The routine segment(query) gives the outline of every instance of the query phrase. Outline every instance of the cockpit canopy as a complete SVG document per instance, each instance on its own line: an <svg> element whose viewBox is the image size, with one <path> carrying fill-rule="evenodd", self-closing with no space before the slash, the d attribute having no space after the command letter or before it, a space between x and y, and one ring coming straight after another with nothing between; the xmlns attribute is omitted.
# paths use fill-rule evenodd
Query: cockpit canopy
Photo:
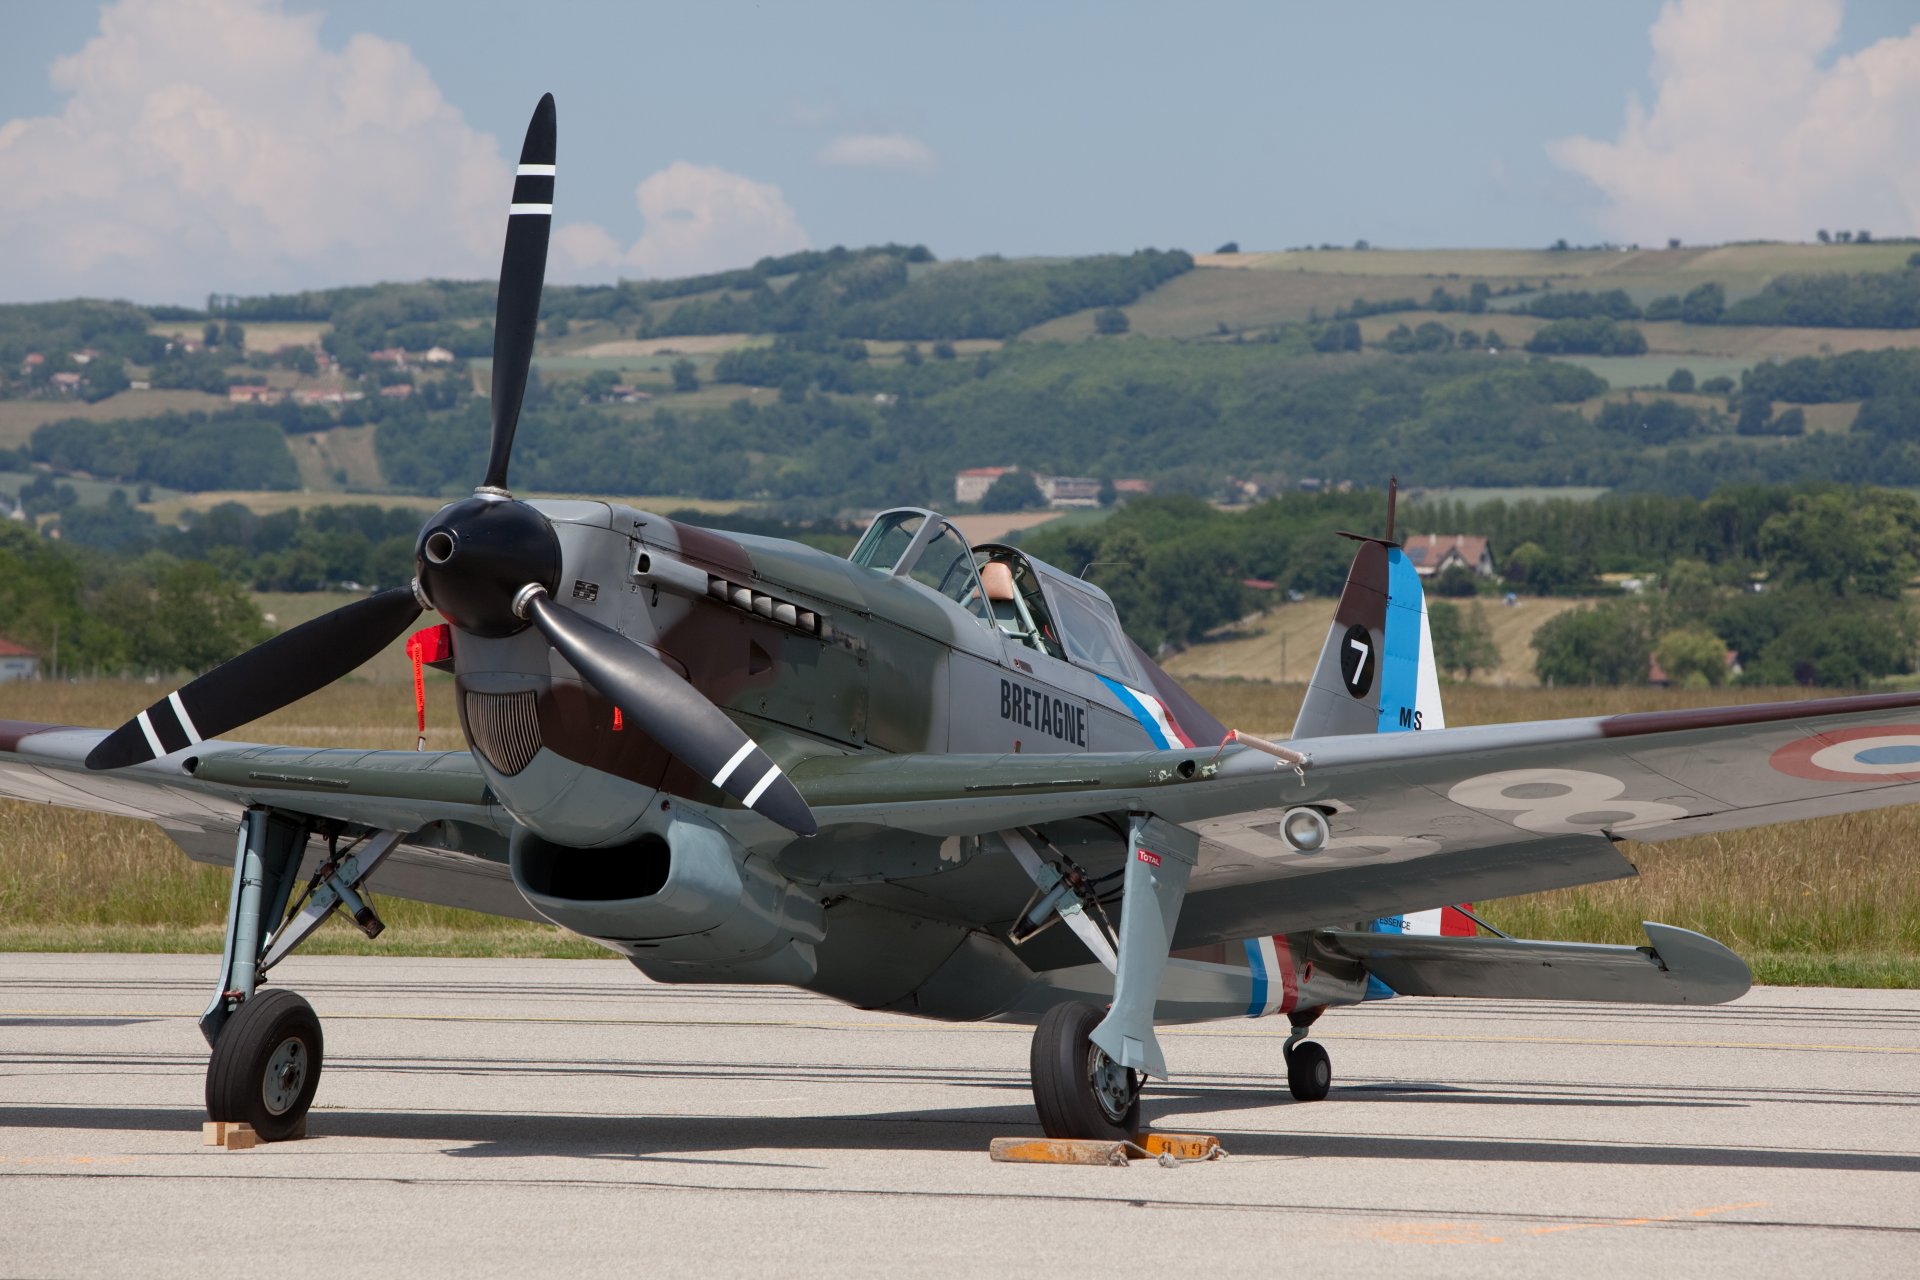
<svg viewBox="0 0 1920 1280"><path fill-rule="evenodd" d="M1066 574L1005 544L985 543L970 547L957 528L941 514L917 507L885 511L875 518L849 557L852 562L880 574L908 578L953 601L982 623L1033 649L1127 684L1139 685L1146 682L1108 596L1095 585Z"/></svg>

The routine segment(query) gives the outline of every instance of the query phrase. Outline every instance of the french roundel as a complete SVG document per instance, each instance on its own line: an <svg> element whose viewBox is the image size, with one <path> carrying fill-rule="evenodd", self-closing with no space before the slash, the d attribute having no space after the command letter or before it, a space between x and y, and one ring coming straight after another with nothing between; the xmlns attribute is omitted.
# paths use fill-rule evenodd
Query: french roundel
<svg viewBox="0 0 1920 1280"><path fill-rule="evenodd" d="M1920 723L1841 728L1800 739L1776 750L1768 761L1773 769L1791 776L1821 781L1852 782L1871 780L1886 782L1920 781Z"/></svg>

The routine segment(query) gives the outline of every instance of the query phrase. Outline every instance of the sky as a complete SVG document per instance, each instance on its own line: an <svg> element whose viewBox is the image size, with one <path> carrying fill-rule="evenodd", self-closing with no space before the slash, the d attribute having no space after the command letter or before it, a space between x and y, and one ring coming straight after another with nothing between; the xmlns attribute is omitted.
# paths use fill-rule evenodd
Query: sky
<svg viewBox="0 0 1920 1280"><path fill-rule="evenodd" d="M542 91L558 99L559 160L550 280L585 283L696 274L806 247L924 242L939 257L1056 255L1238 244L1247 251L1364 239L1384 248L1809 239L1819 226L1920 234L1920 0L1612 0L1602 5L1480 0L1333 5L1285 0L907 5L858 0L654 4L641 0L120 0L107 4L0 1L0 302L93 296L194 304L211 292L252 294L383 280L495 275L519 138Z"/></svg>

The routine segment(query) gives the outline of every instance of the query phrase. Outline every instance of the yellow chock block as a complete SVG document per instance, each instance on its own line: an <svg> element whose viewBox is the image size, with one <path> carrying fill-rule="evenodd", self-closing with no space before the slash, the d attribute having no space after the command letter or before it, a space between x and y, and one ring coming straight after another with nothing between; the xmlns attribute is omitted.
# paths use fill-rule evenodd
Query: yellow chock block
<svg viewBox="0 0 1920 1280"><path fill-rule="evenodd" d="M228 1150L246 1150L258 1145L258 1136L251 1126L241 1122L209 1121L202 1125L203 1145L221 1147Z"/></svg>
<svg viewBox="0 0 1920 1280"><path fill-rule="evenodd" d="M1126 1141L1013 1138L994 1138L990 1144L990 1158L996 1162L1086 1165L1124 1167L1129 1162Z"/></svg>
<svg viewBox="0 0 1920 1280"><path fill-rule="evenodd" d="M1210 1135L1143 1133L1136 1138L1138 1145L1152 1158L1168 1156L1180 1161L1209 1160L1225 1154L1217 1138Z"/></svg>
<svg viewBox="0 0 1920 1280"><path fill-rule="evenodd" d="M1089 1165L1123 1167L1132 1159L1153 1159L1165 1165L1217 1159L1226 1154L1216 1137L1203 1135L1144 1133L1131 1141L1012 1138L994 1138L990 1144L990 1158L997 1162Z"/></svg>

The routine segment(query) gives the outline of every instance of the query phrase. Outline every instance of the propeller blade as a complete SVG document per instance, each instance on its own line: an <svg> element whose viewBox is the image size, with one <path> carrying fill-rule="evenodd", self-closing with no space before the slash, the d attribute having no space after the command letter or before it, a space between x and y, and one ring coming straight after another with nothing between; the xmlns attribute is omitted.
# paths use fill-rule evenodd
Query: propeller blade
<svg viewBox="0 0 1920 1280"><path fill-rule="evenodd" d="M298 700L356 669L403 633L422 611L411 588L384 591L291 628L223 664L148 707L97 744L84 761L89 769L104 770L142 763L210 739Z"/></svg>
<svg viewBox="0 0 1920 1280"><path fill-rule="evenodd" d="M554 99L550 93L542 97L529 124L518 163L499 282L492 373L490 454L482 487L505 491L511 451L534 346L549 238L555 177L556 127Z"/></svg>
<svg viewBox="0 0 1920 1280"><path fill-rule="evenodd" d="M755 742L714 704L651 653L616 632L552 600L542 591L528 592L527 607L535 624L559 653L590 683L668 752L747 807L801 835L815 835L818 824L794 784Z"/></svg>

